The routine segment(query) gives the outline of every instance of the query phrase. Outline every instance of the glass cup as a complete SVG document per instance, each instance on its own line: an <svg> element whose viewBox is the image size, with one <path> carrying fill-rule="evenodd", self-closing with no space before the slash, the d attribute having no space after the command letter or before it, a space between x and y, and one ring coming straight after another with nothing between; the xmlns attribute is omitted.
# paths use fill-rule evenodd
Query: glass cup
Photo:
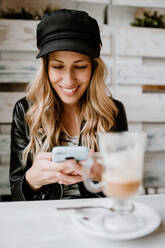
<svg viewBox="0 0 165 248"><path fill-rule="evenodd" d="M142 181L143 175L143 166L145 147L146 133L142 132L133 132L125 131L127 132L113 133L107 133L99 135L99 141L100 153L98 157L98 153L90 154L89 155L85 163L84 182L85 187L91 192L96 192L102 191L106 196L114 199L114 202L110 209L110 214L104 218L104 223L107 229L113 231L128 231L133 230L139 228L144 224L140 217L135 215L135 208L134 204L130 201L128 199L135 195ZM101 180L99 183L95 183L90 179L91 171L96 167L97 169L97 163L102 166L101 175Z"/></svg>

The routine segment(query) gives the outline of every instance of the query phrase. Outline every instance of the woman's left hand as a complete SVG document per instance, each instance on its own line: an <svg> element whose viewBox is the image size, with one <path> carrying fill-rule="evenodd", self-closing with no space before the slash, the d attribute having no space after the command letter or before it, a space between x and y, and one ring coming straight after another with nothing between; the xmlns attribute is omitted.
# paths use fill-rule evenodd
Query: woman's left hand
<svg viewBox="0 0 165 248"><path fill-rule="evenodd" d="M60 184L69 185L78 183L83 181L83 166L79 163L74 160L68 160L69 166L67 169L61 171L58 176L59 178L59 182Z"/></svg>
<svg viewBox="0 0 165 248"><path fill-rule="evenodd" d="M83 176L85 172L84 165L83 166L84 161L81 161L77 162L74 160L68 160L68 161L70 164L69 168L66 169L61 172L60 177L59 183L66 185L68 185L78 183L83 181L84 176ZM94 161L94 163L89 173L88 177L92 179L94 181L101 181L102 167L98 162Z"/></svg>

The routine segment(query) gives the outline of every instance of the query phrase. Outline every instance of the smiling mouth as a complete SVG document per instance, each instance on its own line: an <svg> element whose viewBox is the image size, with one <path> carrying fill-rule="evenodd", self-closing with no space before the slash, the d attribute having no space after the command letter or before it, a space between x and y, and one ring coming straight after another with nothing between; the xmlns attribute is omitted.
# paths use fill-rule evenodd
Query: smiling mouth
<svg viewBox="0 0 165 248"><path fill-rule="evenodd" d="M70 93L75 92L75 91L78 87L73 88L69 89L67 88L61 87L63 91L68 92L66 93Z"/></svg>
<svg viewBox="0 0 165 248"><path fill-rule="evenodd" d="M64 94L69 95L67 96L71 96L75 93L76 93L79 87L80 86L77 86L73 88L66 88L62 86L60 86L60 87Z"/></svg>

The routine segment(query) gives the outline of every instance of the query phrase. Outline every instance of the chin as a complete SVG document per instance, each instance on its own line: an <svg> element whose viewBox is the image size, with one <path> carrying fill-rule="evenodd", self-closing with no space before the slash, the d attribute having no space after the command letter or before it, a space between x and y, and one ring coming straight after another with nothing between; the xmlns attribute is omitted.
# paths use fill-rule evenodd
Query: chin
<svg viewBox="0 0 165 248"><path fill-rule="evenodd" d="M61 98L62 103L69 105L73 105L78 103L79 101L79 99L67 99Z"/></svg>

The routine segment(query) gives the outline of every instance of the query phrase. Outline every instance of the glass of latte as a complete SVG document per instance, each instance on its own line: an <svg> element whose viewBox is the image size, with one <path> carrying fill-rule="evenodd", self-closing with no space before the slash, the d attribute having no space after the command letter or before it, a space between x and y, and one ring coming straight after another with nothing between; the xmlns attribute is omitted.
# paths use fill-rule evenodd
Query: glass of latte
<svg viewBox="0 0 165 248"><path fill-rule="evenodd" d="M93 182L89 177L91 171L97 163L98 157L94 154L90 154L86 162L86 178L84 178L84 184L87 189L92 192L97 192L102 191L104 195L113 199L114 199L113 203L110 208L110 214L104 218L104 223L109 230L114 231L127 231L139 228L143 225L143 223L139 216L136 216L135 211L135 205L129 199L137 193L140 184L141 184L143 176L143 166L145 147L146 134L143 132L133 132L125 131L127 132L113 133L107 133L99 135L99 149L100 147L99 163L102 167L102 170L100 170L101 175L101 179L99 183Z"/></svg>

